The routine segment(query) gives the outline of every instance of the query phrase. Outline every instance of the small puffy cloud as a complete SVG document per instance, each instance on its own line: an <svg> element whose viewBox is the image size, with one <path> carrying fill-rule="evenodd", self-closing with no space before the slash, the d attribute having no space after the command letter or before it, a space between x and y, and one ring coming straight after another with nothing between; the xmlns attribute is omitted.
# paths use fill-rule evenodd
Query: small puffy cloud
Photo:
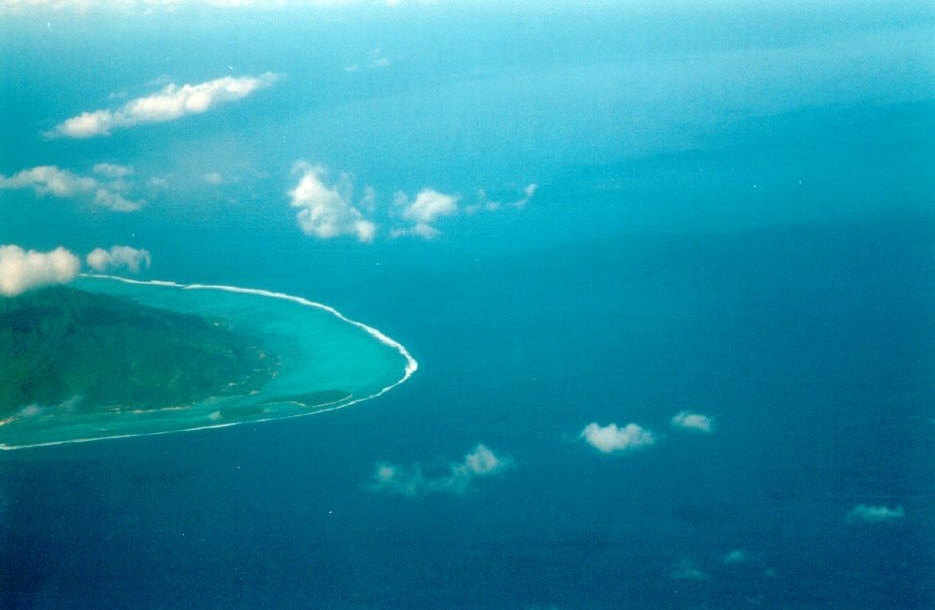
<svg viewBox="0 0 935 610"><path fill-rule="evenodd" d="M621 428L612 423L607 426L602 427L596 423L590 423L584 429L580 435L589 444L601 452L610 454L615 452L631 450L654 445L656 441L653 433L632 422Z"/></svg>
<svg viewBox="0 0 935 610"><path fill-rule="evenodd" d="M375 223L365 218L361 212L353 206L350 200L351 188L348 183L344 188L324 183L325 171L322 166L313 166L304 162L300 162L295 165L295 172L302 174L298 183L289 193L291 206L298 209L297 216L298 223L303 232L321 239L328 239L345 235L352 235L362 242L371 242L376 234L377 227Z"/></svg>
<svg viewBox="0 0 935 610"><path fill-rule="evenodd" d="M391 237L413 236L420 237L427 240L431 240L439 236L442 233L436 228L426 224L422 223L413 226L407 229L395 229L391 231Z"/></svg>
<svg viewBox="0 0 935 610"><path fill-rule="evenodd" d="M133 173L133 168L116 164L104 163L98 163L93 168L93 172L108 178L117 179L123 178Z"/></svg>
<svg viewBox="0 0 935 610"><path fill-rule="evenodd" d="M49 137L61 136L75 138L87 138L99 135L109 135L116 122L114 115L110 110L99 110L92 112L85 112L62 123L45 135Z"/></svg>
<svg viewBox="0 0 935 610"><path fill-rule="evenodd" d="M216 172L210 172L203 175L203 180L208 184L217 186L224 183L224 178L220 173Z"/></svg>
<svg viewBox="0 0 935 610"><path fill-rule="evenodd" d="M94 271L103 272L125 268L133 273L137 273L142 269L151 267L151 253L144 249L137 249L127 246L116 245L107 250L97 248L87 255L86 262Z"/></svg>
<svg viewBox="0 0 935 610"><path fill-rule="evenodd" d="M424 479L420 467L416 465L408 470L403 469L402 467L387 463L378 463L375 468L372 478L371 488L376 491L384 491L413 496L422 488Z"/></svg>
<svg viewBox="0 0 935 610"><path fill-rule="evenodd" d="M677 428L704 433L712 433L714 428L714 422L713 418L702 414L685 411L681 411L671 419L671 425Z"/></svg>
<svg viewBox="0 0 935 610"><path fill-rule="evenodd" d="M69 283L80 271L80 262L77 256L62 247L48 252L25 250L16 245L2 245L0 249L0 295L11 297L18 295L28 290L48 285Z"/></svg>
<svg viewBox="0 0 935 610"><path fill-rule="evenodd" d="M404 218L420 223L430 224L436 221L439 217L452 215L457 213L457 197L438 192L431 188L427 188L418 193L414 201L407 205L403 213Z"/></svg>
<svg viewBox="0 0 935 610"><path fill-rule="evenodd" d="M128 199L125 195L131 187L123 178L133 172L131 168L109 164L97 164L94 169L95 173L110 179L108 183L95 177L81 176L55 166L39 166L21 171L9 177L0 175L0 189L31 189L39 196L50 196L61 198L83 197L101 207L122 212L136 211L142 207L144 201Z"/></svg>
<svg viewBox="0 0 935 610"><path fill-rule="evenodd" d="M511 202L512 207L523 207L533 198L538 188L538 184L532 183L523 188L523 196L519 199L515 201Z"/></svg>
<svg viewBox="0 0 935 610"><path fill-rule="evenodd" d="M847 522L852 523L884 523L896 521L904 518L905 512L902 506L898 506L895 508L890 508L883 506L870 506L862 504L855 507L847 513L846 518Z"/></svg>
<svg viewBox="0 0 935 610"><path fill-rule="evenodd" d="M0 189L12 189L31 188L40 196L49 195L62 198L95 191L100 183L93 178L79 176L69 171L61 169L55 166L39 166L24 170L10 177L0 175Z"/></svg>
<svg viewBox="0 0 935 610"><path fill-rule="evenodd" d="M110 135L113 130L127 128L142 124L172 121L189 115L202 113L220 104L242 99L261 89L271 86L278 78L276 74L266 73L259 76L237 77L224 77L197 84L178 85L170 83L154 94L133 99L116 109L103 109L82 113L59 124L46 135L53 137L86 138Z"/></svg>
<svg viewBox="0 0 935 610"><path fill-rule="evenodd" d="M463 463L456 466L453 471L455 475L468 477L488 475L502 470L505 466L505 462L499 458L490 450L486 446L479 444L473 451L466 455Z"/></svg>
<svg viewBox="0 0 935 610"><path fill-rule="evenodd" d="M747 559L746 553L741 550L732 550L722 557L722 562L729 565L734 564L744 563Z"/></svg>
<svg viewBox="0 0 935 610"><path fill-rule="evenodd" d="M460 494L468 490L472 480L497 474L513 465L511 460L496 455L486 446L479 444L458 463L449 464L446 472L437 476L426 476L421 466L417 464L408 468L386 463L377 464L371 479L371 487L374 491L394 493L407 496L414 496L437 492Z"/></svg>
<svg viewBox="0 0 935 610"><path fill-rule="evenodd" d="M105 188L100 188L95 191L94 203L98 205L119 212L129 212L138 210L141 206L141 202L128 200L121 194Z"/></svg>
<svg viewBox="0 0 935 610"><path fill-rule="evenodd" d="M363 195L359 203L360 208L371 214L375 212L377 208L377 197L375 189L367 185L363 190Z"/></svg>
<svg viewBox="0 0 935 610"><path fill-rule="evenodd" d="M375 190L369 185L356 190L353 177L345 173L338 173L332 177L323 165L313 165L304 161L297 161L293 167L293 173L299 175L299 181L289 193L291 206L298 209L297 220L300 227L306 234L322 239L350 235L362 242L371 242L378 233L377 219L388 226L384 233L393 238L412 236L432 240L443 233L436 225L444 218L459 215L463 211L470 214L480 210L493 211L506 206L521 207L536 193L536 184L530 184L523 188L521 198L508 204L488 200L483 190L478 191L479 202L462 206L460 196L446 193L427 187L411 197L405 192L397 191L390 202L379 201ZM221 182L222 176L208 173L204 178L208 182Z"/></svg>
<svg viewBox="0 0 935 610"><path fill-rule="evenodd" d="M362 66L373 70L386 68L392 65L392 60L384 55L379 47L370 50L366 62L361 62L345 65L344 72L352 73L360 71Z"/></svg>
<svg viewBox="0 0 935 610"><path fill-rule="evenodd" d="M468 205L464 208L467 213L472 214L479 212L492 212L500 210L506 206L514 208L523 208L530 201L537 191L538 187L536 183L531 183L523 188L521 194L518 199L505 204L498 200L493 200L489 199L485 190L481 189L477 191L477 201Z"/></svg>
<svg viewBox="0 0 935 610"><path fill-rule="evenodd" d="M468 214L474 214L480 211L496 211L502 207L502 203L498 201L489 199L485 190L483 189L478 189L476 194L477 196L477 201L469 204L464 207L465 212Z"/></svg>
<svg viewBox="0 0 935 610"><path fill-rule="evenodd" d="M689 558L684 558L676 564L675 568L670 574L671 578L686 582L704 582L709 579L709 575L703 571Z"/></svg>
<svg viewBox="0 0 935 610"><path fill-rule="evenodd" d="M391 65L392 61L382 53L381 49L377 47L370 52L370 68L374 69L385 68Z"/></svg>
<svg viewBox="0 0 935 610"><path fill-rule="evenodd" d="M396 193L396 205L402 208L402 218L414 223L410 228L393 230L393 236L412 235L430 239L438 236L440 232L433 224L441 217L456 215L458 211L458 198L452 195L441 193L430 188L426 188L419 192L414 200L410 200L404 193Z"/></svg>

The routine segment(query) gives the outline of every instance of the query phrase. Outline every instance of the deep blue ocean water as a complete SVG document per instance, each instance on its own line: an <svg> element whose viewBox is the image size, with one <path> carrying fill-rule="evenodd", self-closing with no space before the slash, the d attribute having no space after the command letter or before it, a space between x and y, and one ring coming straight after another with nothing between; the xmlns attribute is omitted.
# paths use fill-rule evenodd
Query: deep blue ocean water
<svg viewBox="0 0 935 610"><path fill-rule="evenodd" d="M212 431L16 452L3 456L4 598L13 607L142 605L159 607L266 606L677 607L925 607L932 599L932 272L932 220L902 217L871 224L793 226L727 234L634 236L516 256L497 256L469 269L442 265L372 283L360 309L384 320L419 358L423 367L408 383L378 400L324 416ZM464 496L400 497L374 493L366 487L375 462L454 462L479 441L514 458L515 469L478 484ZM574 437L589 422L639 422L666 435L657 447L623 457L597 455ZM905 506L906 520L878 527L846 524L845 513L860 503ZM685 407L716 415L719 429L711 436L691 436L667 429L668 418ZM704 583L673 580L671 574L685 557L710 576ZM721 557L738 548L748 560L725 566Z"/></svg>
<svg viewBox="0 0 935 610"><path fill-rule="evenodd" d="M421 367L409 381L378 399L325 415L209 431L5 452L0 456L0 606L12 608L403 607L540 608L929 608L935 606L935 244L930 9L924 5L767 8L664 9L609 6L586 11L520 9L480 12L411 7L394 14L374 8L295 18L204 12L64 21L56 12L8 19L0 82L12 144L0 144L0 175L50 163L84 174L97 162L132 163L140 192L147 175L170 179L170 190L141 192L148 204L137 213L117 214L24 190L0 190L0 241L43 250L62 244L78 253L119 242L150 249L154 262L144 277L278 290L334 306L406 345ZM375 188L387 208L397 189L411 194L426 186L460 194L465 207L481 187L504 202L533 181L539 190L524 208L446 218L439 239L317 240L298 231L288 197L295 160L319 162ZM230 65L240 74L283 73L284 81L245 102L173 123L140 126L98 140L47 140L37 135L77 111L107 106L110 92L140 95L159 76L195 83L226 74ZM463 493L394 494L373 489L376 464L420 465L426 478L441 477L481 442L511 464L499 474L472 478ZM579 437L591 422L641 425L657 434L654 447L602 455ZM712 435L677 430L669 420L683 409L716 418ZM902 516L878 523L847 519L857 506L903 508ZM197 178L214 169L236 178L214 190ZM366 68L376 48L392 62L387 71Z"/></svg>

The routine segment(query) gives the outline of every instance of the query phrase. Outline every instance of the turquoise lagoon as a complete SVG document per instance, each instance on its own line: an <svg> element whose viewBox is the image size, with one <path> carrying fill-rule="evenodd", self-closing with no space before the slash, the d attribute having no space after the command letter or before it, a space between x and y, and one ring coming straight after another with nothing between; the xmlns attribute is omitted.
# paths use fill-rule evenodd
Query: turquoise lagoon
<svg viewBox="0 0 935 610"><path fill-rule="evenodd" d="M224 322L231 331L260 339L265 347L280 359L275 377L248 395L212 397L197 402L158 409L129 409L101 411L71 409L67 403L53 407L32 408L29 417L18 417L0 427L0 448L7 449L214 428L320 413L345 407L379 396L406 380L418 368L415 360L402 345L372 327L348 318L334 308L299 297L261 290L229 286L184 284L161 281L140 281L93 275L79 278L73 286L89 292L129 298L139 304Z"/></svg>

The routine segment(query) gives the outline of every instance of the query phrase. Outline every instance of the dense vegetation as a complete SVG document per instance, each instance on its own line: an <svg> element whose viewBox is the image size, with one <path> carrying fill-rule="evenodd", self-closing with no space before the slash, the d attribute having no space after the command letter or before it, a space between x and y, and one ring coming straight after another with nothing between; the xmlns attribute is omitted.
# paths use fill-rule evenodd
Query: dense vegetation
<svg viewBox="0 0 935 610"><path fill-rule="evenodd" d="M26 405L54 405L68 402L72 409L91 410L128 408L151 409L185 404L213 396L241 395L259 388L274 375L279 359L265 351L258 340L230 332L221 322L140 305L128 299L90 293L63 287L55 287L29 292L14 298L0 298L0 418L8 417Z"/></svg>

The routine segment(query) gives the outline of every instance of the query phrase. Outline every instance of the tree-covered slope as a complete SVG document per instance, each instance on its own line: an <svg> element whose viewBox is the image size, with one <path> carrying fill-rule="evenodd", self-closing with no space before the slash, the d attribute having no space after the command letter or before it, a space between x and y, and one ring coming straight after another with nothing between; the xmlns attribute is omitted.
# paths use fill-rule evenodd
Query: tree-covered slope
<svg viewBox="0 0 935 610"><path fill-rule="evenodd" d="M137 304L130 300L55 286L10 298L0 298L0 418L9 417L28 404L53 405L66 402L81 410L125 408L150 409L185 404L213 396L246 394L260 387L273 376L279 359L265 351L259 341L230 331L220 322Z"/></svg>

